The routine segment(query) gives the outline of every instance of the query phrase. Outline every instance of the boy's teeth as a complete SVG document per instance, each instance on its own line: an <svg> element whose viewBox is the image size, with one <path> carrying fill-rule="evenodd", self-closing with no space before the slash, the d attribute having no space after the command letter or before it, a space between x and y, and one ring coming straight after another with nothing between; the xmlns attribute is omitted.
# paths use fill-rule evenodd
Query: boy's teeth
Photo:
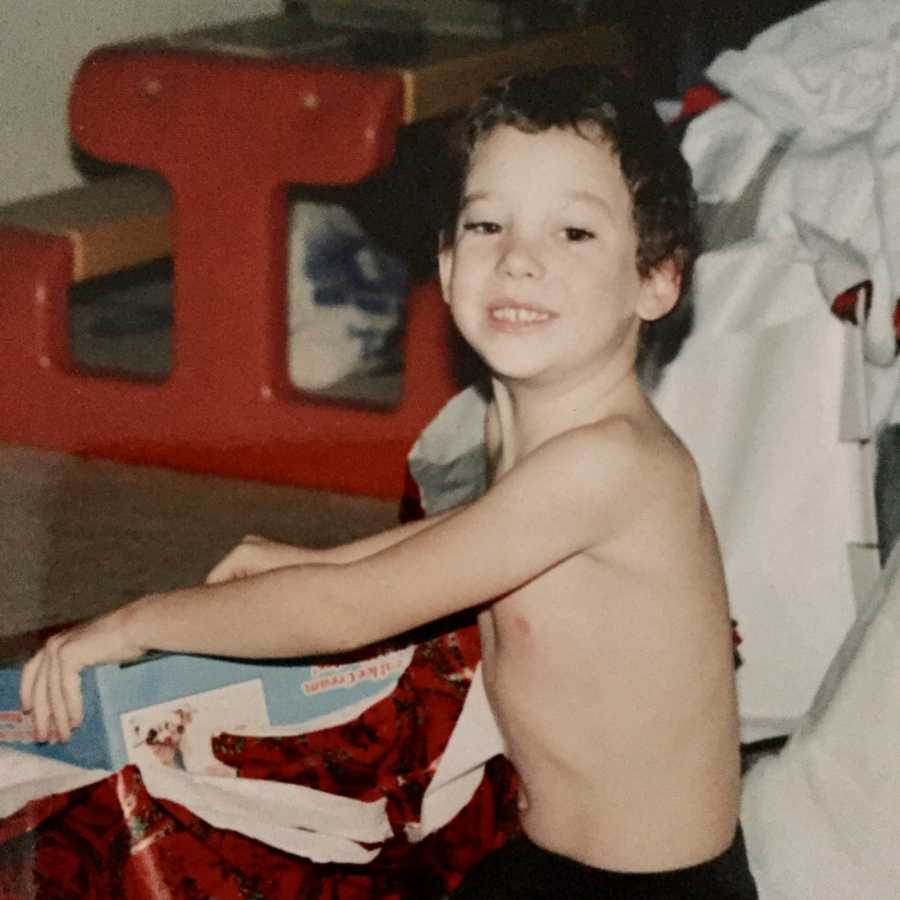
<svg viewBox="0 0 900 900"><path fill-rule="evenodd" d="M531 322L544 321L549 318L549 314L544 312L516 307L506 307L493 310L493 316L498 319L514 322Z"/></svg>

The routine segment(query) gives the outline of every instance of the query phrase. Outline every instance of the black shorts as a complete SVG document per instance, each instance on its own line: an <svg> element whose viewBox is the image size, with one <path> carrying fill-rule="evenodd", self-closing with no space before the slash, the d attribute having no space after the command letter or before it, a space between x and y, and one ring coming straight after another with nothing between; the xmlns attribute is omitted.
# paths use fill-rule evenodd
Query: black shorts
<svg viewBox="0 0 900 900"><path fill-rule="evenodd" d="M758 895L748 862L742 832L738 829L734 842L722 855L702 864L682 869L656 873L619 873L593 867L543 849L524 838L516 838L480 861L467 876L460 888L451 895L451 900L577 900L584 897L593 900L757 900Z"/></svg>

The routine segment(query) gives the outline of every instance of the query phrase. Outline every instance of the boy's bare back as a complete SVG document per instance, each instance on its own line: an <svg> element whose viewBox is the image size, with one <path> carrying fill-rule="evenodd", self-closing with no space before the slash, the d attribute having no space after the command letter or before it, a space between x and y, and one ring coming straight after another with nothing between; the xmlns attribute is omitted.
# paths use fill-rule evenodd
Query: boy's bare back
<svg viewBox="0 0 900 900"><path fill-rule="evenodd" d="M596 526L598 540L588 549L556 565L479 614L485 682L522 783L521 812L524 831L539 846L590 865L621 871L660 871L692 865L722 853L733 840L738 807L739 755L730 621L717 543L691 456L648 404L636 404L635 413L577 429L585 456L627 455L627 508L618 510L615 533L610 535L603 521L583 523L586 530ZM559 469L558 478L581 490L586 472Z"/></svg>

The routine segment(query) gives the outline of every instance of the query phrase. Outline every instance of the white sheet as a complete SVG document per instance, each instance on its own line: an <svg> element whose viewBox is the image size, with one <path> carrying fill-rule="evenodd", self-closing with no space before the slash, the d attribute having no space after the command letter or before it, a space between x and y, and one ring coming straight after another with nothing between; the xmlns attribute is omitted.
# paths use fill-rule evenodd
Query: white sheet
<svg viewBox="0 0 900 900"><path fill-rule="evenodd" d="M776 219L786 212L840 240L848 240L864 254L874 287L873 310L866 327L866 357L877 366L892 366L896 354L892 312L900 293L900 5L893 0L828 0L759 34L744 51L726 51L713 62L706 75L731 99L692 122L682 146L694 172L697 189L707 203L738 199L768 152L778 142L789 146L768 184L758 215L758 234L765 234ZM893 412L893 395L878 411L877 421Z"/></svg>
<svg viewBox="0 0 900 900"><path fill-rule="evenodd" d="M788 222L780 235L746 242L703 255L696 270L696 328L655 392L654 403L695 455L721 544L732 608L744 641L738 680L744 740L753 740L790 730L807 709L824 672L856 614L856 589L850 548L875 543L869 447L855 438L866 421L858 416L859 384L848 373L858 372L861 351L855 326L839 322L830 312L819 287L813 254ZM871 546L862 586L866 589L877 574L877 556Z"/></svg>
<svg viewBox="0 0 900 900"><path fill-rule="evenodd" d="M837 653L803 723L781 754L760 760L745 777L742 816L750 860L762 900L795 900L808 897L817 900L896 900L900 891L900 594L900 546L894 550L883 575L867 599L861 615Z"/></svg>

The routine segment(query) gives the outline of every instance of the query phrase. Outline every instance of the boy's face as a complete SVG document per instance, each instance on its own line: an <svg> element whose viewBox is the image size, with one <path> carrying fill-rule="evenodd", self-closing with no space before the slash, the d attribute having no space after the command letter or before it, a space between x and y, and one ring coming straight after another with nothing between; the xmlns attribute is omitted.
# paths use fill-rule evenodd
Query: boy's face
<svg viewBox="0 0 900 900"><path fill-rule="evenodd" d="M640 321L656 319L668 312L677 300L679 280L674 266L665 265L644 279L637 272L637 244L630 194L617 160L605 142L557 128L531 135L510 126L499 126L486 137L473 153L456 233L438 255L442 288L459 330L497 375L518 379L554 379L599 373L614 359L629 353L633 364Z"/></svg>

